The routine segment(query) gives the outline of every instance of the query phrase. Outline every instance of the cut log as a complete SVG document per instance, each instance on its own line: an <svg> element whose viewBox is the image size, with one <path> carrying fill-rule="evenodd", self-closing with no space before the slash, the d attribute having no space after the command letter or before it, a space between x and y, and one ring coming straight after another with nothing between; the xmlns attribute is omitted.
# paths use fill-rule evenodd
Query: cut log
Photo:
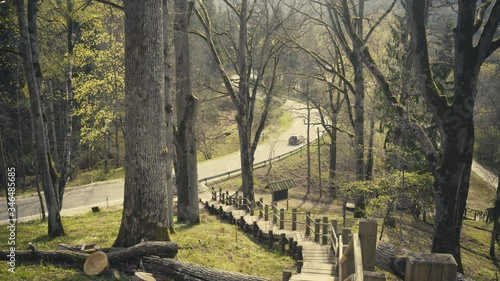
<svg viewBox="0 0 500 281"><path fill-rule="evenodd" d="M174 258L178 252L178 248L177 244L173 242L153 241L140 243L128 248L109 249L107 256L110 265L118 265L128 262L132 263L137 261L143 257L151 255L158 256L164 258ZM19 263L30 263L43 261L53 264L58 264L67 265L74 268L81 268L90 254L66 250L44 251L39 251L32 245L30 250L19 250L15 252L16 258ZM0 251L0 260L9 260L10 251Z"/></svg>
<svg viewBox="0 0 500 281"><path fill-rule="evenodd" d="M137 261L141 258L145 256L152 256L150 255L158 256L162 258L174 258L178 251L178 246L175 242L152 241L142 242L133 246L115 251L111 251L107 254L110 264L119 264L125 262L130 262Z"/></svg>
<svg viewBox="0 0 500 281"><path fill-rule="evenodd" d="M264 278L221 270L216 269L194 264L171 259L163 259L155 257L146 257L142 260L145 271L153 273L157 280L169 280L173 279L175 281L261 281L270 280Z"/></svg>
<svg viewBox="0 0 500 281"><path fill-rule="evenodd" d="M104 252L98 251L93 253L86 259L86 260L83 267L84 273L88 275L97 275L101 273L106 269L107 269L109 265L107 256Z"/></svg>
<svg viewBox="0 0 500 281"><path fill-rule="evenodd" d="M135 272L134 276L129 280L134 281L156 281L156 280L151 273L141 272Z"/></svg>
<svg viewBox="0 0 500 281"><path fill-rule="evenodd" d="M16 258L16 262L20 264L28 264L35 263L43 261L53 264L59 264L74 268L82 268L85 261L89 255L84 253L70 251L66 250L46 251L17 250L16 250L15 254ZM0 251L0 260L8 260L10 252L6 251Z"/></svg>

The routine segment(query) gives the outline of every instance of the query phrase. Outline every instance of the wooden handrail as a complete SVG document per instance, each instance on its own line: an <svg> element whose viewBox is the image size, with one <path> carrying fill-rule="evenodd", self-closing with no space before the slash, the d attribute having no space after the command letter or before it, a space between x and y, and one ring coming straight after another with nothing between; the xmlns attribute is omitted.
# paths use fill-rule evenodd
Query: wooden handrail
<svg viewBox="0 0 500 281"><path fill-rule="evenodd" d="M355 280L358 281L363 281L364 275L363 262L362 257L361 244L360 240L359 235L357 232L356 234L354 234L352 239L354 247L354 258L355 276Z"/></svg>

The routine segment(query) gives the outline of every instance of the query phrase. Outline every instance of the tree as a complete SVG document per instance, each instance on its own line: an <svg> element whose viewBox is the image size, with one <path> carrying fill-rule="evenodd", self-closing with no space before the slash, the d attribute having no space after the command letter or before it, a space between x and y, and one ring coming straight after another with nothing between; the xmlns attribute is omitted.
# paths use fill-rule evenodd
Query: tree
<svg viewBox="0 0 500 281"><path fill-rule="evenodd" d="M174 211L173 200L174 180L173 175L174 149L175 151L174 142L174 137L173 110L170 74L171 73L169 59L170 61L170 38L169 25L170 21L168 0L163 0L163 23L164 57L164 81L165 85L164 87L165 109L166 133L167 150L171 152L166 154L166 183L167 201L168 223L169 232L174 233L174 216L173 218Z"/></svg>
<svg viewBox="0 0 500 281"><path fill-rule="evenodd" d="M178 221L194 224L199 222L198 187L197 160L196 127L195 124L199 101L192 93L191 64L189 46L189 35L188 30L190 17L194 3L190 2L191 8L188 8L188 0L175 0L174 35L174 40L176 63L176 103L177 125L175 133L175 141L177 154L176 163L176 179L178 198Z"/></svg>
<svg viewBox="0 0 500 281"><path fill-rule="evenodd" d="M125 121L126 138L124 208L118 237L114 243L114 247L127 247L138 243L142 240L169 240L168 225L166 182L166 154L173 153L167 149L166 137L165 94L163 20L163 4L161 0L149 2L147 6L140 1L124 1L125 21L125 98L126 102Z"/></svg>
<svg viewBox="0 0 500 281"><path fill-rule="evenodd" d="M415 68L417 82L423 86L419 89L431 111L437 125L441 141L440 147L436 147L423 129L399 101L390 84L371 55L369 50L365 45L361 50L363 62L377 81L391 105L401 117L407 116L406 123L417 138L434 174L434 182L436 213L432 246L432 253L450 253L456 258L459 272L463 272L460 251L460 234L469 186L474 140L474 131L473 112L477 89L477 81L481 66L486 58L492 54L500 45L500 37L494 37L500 22L500 1L485 2L483 7L477 8L475 2L460 0L458 4L458 16L456 22L454 42L454 88L451 100L436 86L429 62L429 49L426 32L426 1L409 1L408 12L410 19ZM345 28L351 40L361 43L355 32L348 8L347 0L343 0L342 3ZM474 40L476 32L478 40Z"/></svg>
<svg viewBox="0 0 500 281"><path fill-rule="evenodd" d="M34 61L32 50L37 48L36 36L29 36L29 27L31 27L31 32L35 32L36 28L36 1L32 0L28 1L28 17L31 23L28 23L25 12L25 5L23 0L17 0L16 5L20 36L19 47L26 81L28 88L32 116L34 124L37 156L39 163L39 168L42 178L44 193L48 211L48 235L51 237L64 235L64 230L60 215L59 191L55 188L52 175L53 171L52 163L49 163L49 155L44 127L45 129L40 100L40 86L37 82L37 77L41 79L41 70L39 67L39 61Z"/></svg>
<svg viewBox="0 0 500 281"><path fill-rule="evenodd" d="M223 81L225 89L236 109L236 120L239 136L243 194L251 201L254 201L253 184L253 167L254 155L262 132L265 126L272 99L275 94L278 67L284 48L282 44L274 39L275 33L286 21L283 17L279 1L274 7L270 1L255 1L249 6L247 0L236 3L224 0L227 10L226 24L230 30L224 30L221 24L217 24L209 13L203 0L198 0L199 5L195 10L204 32L192 31L205 40L216 63L218 72ZM258 92L264 101L262 114L259 119L254 115ZM231 73L225 69L229 66L233 68L237 78L233 79ZM252 129L254 122L259 122L254 133ZM237 34L231 29L239 25Z"/></svg>

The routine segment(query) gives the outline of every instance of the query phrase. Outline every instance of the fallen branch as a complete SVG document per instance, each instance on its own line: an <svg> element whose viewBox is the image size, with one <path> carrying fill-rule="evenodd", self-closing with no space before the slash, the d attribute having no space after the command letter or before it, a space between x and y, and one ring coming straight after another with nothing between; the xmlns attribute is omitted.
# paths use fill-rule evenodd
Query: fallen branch
<svg viewBox="0 0 500 281"><path fill-rule="evenodd" d="M142 261L144 267L147 272L153 273L154 277L158 280L190 281L264 281L269 280L264 278L216 269L194 264L171 259L163 259L155 257L145 257Z"/></svg>

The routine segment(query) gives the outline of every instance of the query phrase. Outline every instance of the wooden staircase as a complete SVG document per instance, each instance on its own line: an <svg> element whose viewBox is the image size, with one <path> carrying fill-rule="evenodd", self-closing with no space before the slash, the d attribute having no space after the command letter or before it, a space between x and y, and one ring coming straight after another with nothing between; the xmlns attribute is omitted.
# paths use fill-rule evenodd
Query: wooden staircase
<svg viewBox="0 0 500 281"><path fill-rule="evenodd" d="M301 231L293 231L284 229L280 229L278 225L273 223L273 220L265 220L259 216L251 215L246 210L242 210L233 205L227 205L211 199L213 198L209 195L204 198L200 196L200 200L203 206L209 206L214 210L221 210L224 217L231 217L237 219L243 218L244 224L249 227L256 225L263 234L268 236L271 230L273 235L278 237L284 234L287 239L293 238L293 241L297 241L297 246L301 246L302 252L302 259L298 261L298 272L292 274L291 281L337 281L336 272L336 258L333 251L329 245L321 245L313 241Z"/></svg>

